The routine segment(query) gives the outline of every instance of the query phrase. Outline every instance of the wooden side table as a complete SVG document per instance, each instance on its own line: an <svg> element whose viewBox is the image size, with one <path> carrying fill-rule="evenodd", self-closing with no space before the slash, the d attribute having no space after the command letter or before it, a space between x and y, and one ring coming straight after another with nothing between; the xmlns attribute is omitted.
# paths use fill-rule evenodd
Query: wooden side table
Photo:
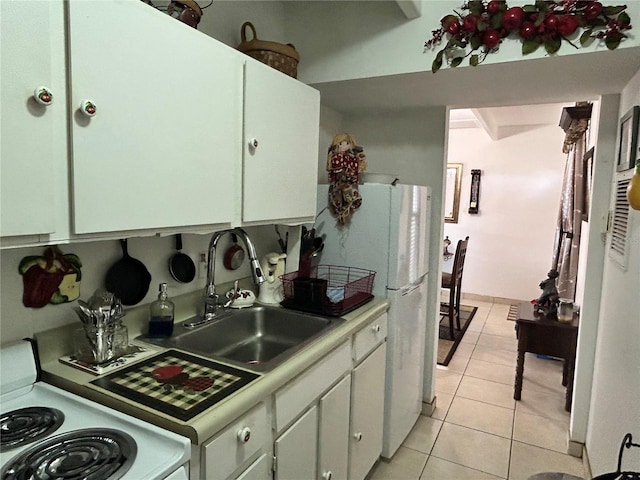
<svg viewBox="0 0 640 480"><path fill-rule="evenodd" d="M533 306L530 302L521 302L519 306L516 321L516 326L518 338L518 351L513 399L520 400L522 390L525 354L526 352L542 355L546 355L563 359L563 379L562 383L566 388L565 411L571 411L571 406L577 342L579 317L575 312L572 322L560 322L554 319L548 319L534 313Z"/></svg>

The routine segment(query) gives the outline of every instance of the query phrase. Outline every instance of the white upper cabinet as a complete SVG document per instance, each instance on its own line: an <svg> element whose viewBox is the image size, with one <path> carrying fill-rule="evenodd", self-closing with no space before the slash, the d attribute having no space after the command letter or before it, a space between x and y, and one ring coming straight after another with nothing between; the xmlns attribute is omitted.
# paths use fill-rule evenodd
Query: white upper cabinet
<svg viewBox="0 0 640 480"><path fill-rule="evenodd" d="M2 119L0 137L0 235L3 247L91 238L117 238L126 234L218 229L244 224L253 225L279 222L301 223L315 216L319 122L319 92L219 42L139 0L5 1L0 1L2 87L0 94ZM254 138L258 146L247 146Z"/></svg>
<svg viewBox="0 0 640 480"><path fill-rule="evenodd" d="M65 104L64 99L64 80L58 82L53 73L53 62L58 61L62 64L62 51L58 59L53 55L51 42L53 14L56 6L51 2L33 2L1 1L0 6L0 29L3 35L0 50L2 81L0 92L0 112L2 117L0 139L0 236L47 234L55 232L55 183L54 155L56 135L64 135ZM42 91L39 104L33 95L38 87L45 87L49 94Z"/></svg>
<svg viewBox="0 0 640 480"><path fill-rule="evenodd" d="M315 216L316 202L320 99L318 91L290 77L252 59L247 57L245 68L244 144L243 208L242 219L243 223L259 222L283 219L297 221L312 220Z"/></svg>
<svg viewBox="0 0 640 480"><path fill-rule="evenodd" d="M214 224L231 224L239 214L238 198L240 194L241 169L243 57L235 51L141 2L70 0L69 5L69 51L71 92L73 223L75 233L93 233L126 230ZM83 112L82 103L91 102Z"/></svg>

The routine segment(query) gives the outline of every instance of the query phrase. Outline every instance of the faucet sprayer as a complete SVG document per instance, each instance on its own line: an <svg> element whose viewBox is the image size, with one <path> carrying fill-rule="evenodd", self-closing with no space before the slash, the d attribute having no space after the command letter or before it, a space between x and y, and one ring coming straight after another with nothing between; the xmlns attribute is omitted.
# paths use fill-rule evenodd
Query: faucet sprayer
<svg viewBox="0 0 640 480"><path fill-rule="evenodd" d="M248 253L253 281L256 285L260 285L266 281L265 277L258 260L256 251L253 243L246 232L241 227L217 232L212 235L209 245L207 265L207 280L205 290L204 311L203 320L211 319L215 315L218 304L219 295L215 292L215 274L216 252L217 245L221 237L228 233L232 233L241 238L246 247Z"/></svg>

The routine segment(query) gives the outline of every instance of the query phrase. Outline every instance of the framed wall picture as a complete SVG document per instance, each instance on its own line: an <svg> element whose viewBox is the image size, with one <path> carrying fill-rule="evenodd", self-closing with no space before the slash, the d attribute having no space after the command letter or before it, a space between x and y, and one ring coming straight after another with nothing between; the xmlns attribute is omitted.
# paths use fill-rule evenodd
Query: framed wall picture
<svg viewBox="0 0 640 480"><path fill-rule="evenodd" d="M623 171L634 168L637 156L639 123L640 117L640 106L636 105L623 116L620 121L620 133L619 137L617 165L616 170Z"/></svg>
<svg viewBox="0 0 640 480"><path fill-rule="evenodd" d="M458 223L458 219L460 198L460 189L463 163L448 163L446 173L446 183L444 203L445 217L445 222L450 223Z"/></svg>
<svg viewBox="0 0 640 480"><path fill-rule="evenodd" d="M593 171L593 165L594 147L592 147L583 155L582 168L583 166L582 175L583 196L582 213L582 221L589 222L589 210L591 202L592 183Z"/></svg>

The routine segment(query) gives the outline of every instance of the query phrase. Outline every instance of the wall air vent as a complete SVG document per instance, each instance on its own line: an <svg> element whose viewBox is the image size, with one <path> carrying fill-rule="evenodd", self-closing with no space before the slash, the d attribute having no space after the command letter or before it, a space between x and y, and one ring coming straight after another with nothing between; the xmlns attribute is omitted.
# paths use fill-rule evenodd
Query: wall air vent
<svg viewBox="0 0 640 480"><path fill-rule="evenodd" d="M609 252L611 258L625 271L627 267L628 249L631 216L629 214L630 207L626 197L626 191L630 182L630 178L619 178L615 184L613 217L611 224L611 238Z"/></svg>

